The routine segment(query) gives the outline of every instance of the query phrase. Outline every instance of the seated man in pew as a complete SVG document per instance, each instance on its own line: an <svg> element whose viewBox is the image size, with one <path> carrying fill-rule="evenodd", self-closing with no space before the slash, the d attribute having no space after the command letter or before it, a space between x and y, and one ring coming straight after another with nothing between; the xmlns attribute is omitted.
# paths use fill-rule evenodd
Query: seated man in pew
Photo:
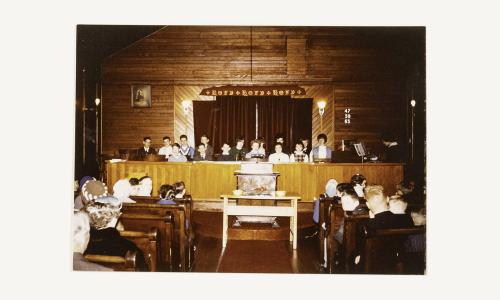
<svg viewBox="0 0 500 300"><path fill-rule="evenodd" d="M90 229L89 218L87 214L83 211L79 211L74 214L72 220L72 225L73 239L72 243L73 251L73 270L78 271L113 271L113 269L88 261L84 258L83 254L88 244L90 236Z"/></svg>
<svg viewBox="0 0 500 300"><path fill-rule="evenodd" d="M116 256L124 256L129 251L137 251L137 269L143 271L148 271L143 252L132 242L122 237L116 228L122 204L122 202L116 198L111 196L104 196L96 199L88 203L85 209L89 216L91 228L90 233L90 241L84 254L92 254Z"/></svg>

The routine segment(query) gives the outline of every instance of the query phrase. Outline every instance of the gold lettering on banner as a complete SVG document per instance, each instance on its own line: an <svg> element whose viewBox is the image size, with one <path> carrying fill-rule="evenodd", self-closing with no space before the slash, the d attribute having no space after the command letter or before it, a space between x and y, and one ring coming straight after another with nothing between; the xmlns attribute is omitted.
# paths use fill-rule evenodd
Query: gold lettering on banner
<svg viewBox="0 0 500 300"><path fill-rule="evenodd" d="M236 95L240 95L240 91L236 91Z"/></svg>
<svg viewBox="0 0 500 300"><path fill-rule="evenodd" d="M218 91L217 93L218 95L222 95L223 94L222 91Z"/></svg>
<svg viewBox="0 0 500 300"><path fill-rule="evenodd" d="M229 93L230 96L234 95L233 94L233 90L230 90Z"/></svg>
<svg viewBox="0 0 500 300"><path fill-rule="evenodd" d="M224 92L224 95L227 95L228 93L228 91L226 89Z"/></svg>
<svg viewBox="0 0 500 300"><path fill-rule="evenodd" d="M262 89L260 92L260 96L263 96L264 95L264 91Z"/></svg>
<svg viewBox="0 0 500 300"><path fill-rule="evenodd" d="M278 95L278 91L277 90L273 90L273 95L276 96Z"/></svg>
<svg viewBox="0 0 500 300"><path fill-rule="evenodd" d="M298 90L297 93L298 94L300 95L302 93L301 90Z"/></svg>
<svg viewBox="0 0 500 300"><path fill-rule="evenodd" d="M216 90L212 90L212 95L216 96L217 95L217 91Z"/></svg>
<svg viewBox="0 0 500 300"><path fill-rule="evenodd" d="M289 90L285 90L285 95L289 95L290 90L289 92Z"/></svg>
<svg viewBox="0 0 500 300"><path fill-rule="evenodd" d="M210 91L207 90L206 93L206 95L210 95Z"/></svg>
<svg viewBox="0 0 500 300"><path fill-rule="evenodd" d="M271 95L271 91L268 90L266 93L267 95Z"/></svg>
<svg viewBox="0 0 500 300"><path fill-rule="evenodd" d="M253 95L253 91L249 90L251 91L248 91L248 95L251 96Z"/></svg>
<svg viewBox="0 0 500 300"><path fill-rule="evenodd" d="M259 91L257 90L255 90L254 93L257 97L259 95Z"/></svg>
<svg viewBox="0 0 500 300"><path fill-rule="evenodd" d="M289 94L294 95L295 94L295 90L291 90L291 93Z"/></svg>
<svg viewBox="0 0 500 300"><path fill-rule="evenodd" d="M280 90L279 93L279 95L283 95L284 94L283 90Z"/></svg>
<svg viewBox="0 0 500 300"><path fill-rule="evenodd" d="M248 96L247 93L247 91L246 90L242 90L242 96Z"/></svg>

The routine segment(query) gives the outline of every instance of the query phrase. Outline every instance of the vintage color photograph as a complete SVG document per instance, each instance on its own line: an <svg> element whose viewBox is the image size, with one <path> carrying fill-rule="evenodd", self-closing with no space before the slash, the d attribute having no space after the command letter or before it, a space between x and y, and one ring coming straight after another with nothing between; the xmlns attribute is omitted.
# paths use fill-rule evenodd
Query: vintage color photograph
<svg viewBox="0 0 500 300"><path fill-rule="evenodd" d="M73 271L113 271L234 273L359 275L364 274L427 275L426 26L299 26L79 25L75 28L77 40L75 145L73 225ZM153 92L155 105L150 105Z"/></svg>

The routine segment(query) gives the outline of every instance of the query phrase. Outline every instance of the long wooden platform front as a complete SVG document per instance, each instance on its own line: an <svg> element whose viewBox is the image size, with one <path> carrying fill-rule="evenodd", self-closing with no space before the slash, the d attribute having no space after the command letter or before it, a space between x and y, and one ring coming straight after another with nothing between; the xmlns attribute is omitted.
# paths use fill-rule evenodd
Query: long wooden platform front
<svg viewBox="0 0 500 300"><path fill-rule="evenodd" d="M194 201L206 200L221 201L220 194L230 194L236 187L236 179L233 172L240 169L240 162L197 162L177 163L161 162L129 161L113 163L106 161L106 182L110 190L117 180L130 177L136 174L149 175L153 181L152 195L157 197L159 187L163 184L171 184L178 181L184 181L187 189L187 194L191 195ZM396 184L403 180L403 164L399 163L282 163L274 165L274 171L279 172L278 183L278 189L299 195L302 202L310 202L324 192L326 182L332 177L339 182L348 182L353 174L360 173L364 175L370 184L382 184L390 195L394 192Z"/></svg>

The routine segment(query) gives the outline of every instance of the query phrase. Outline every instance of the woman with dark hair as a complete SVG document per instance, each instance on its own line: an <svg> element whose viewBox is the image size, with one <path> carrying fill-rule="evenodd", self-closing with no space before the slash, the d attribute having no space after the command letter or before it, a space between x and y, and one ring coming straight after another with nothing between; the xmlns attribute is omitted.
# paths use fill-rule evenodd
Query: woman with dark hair
<svg viewBox="0 0 500 300"><path fill-rule="evenodd" d="M177 204L174 200L175 196L175 191L173 185L164 184L160 186L159 193L160 200L156 203L159 204Z"/></svg>
<svg viewBox="0 0 500 300"><path fill-rule="evenodd" d="M312 150L312 155L313 161L317 159L331 159L331 152L332 152L331 148L327 147L326 144L327 140L327 136L326 135L322 133L317 136L317 140L319 145Z"/></svg>
<svg viewBox="0 0 500 300"><path fill-rule="evenodd" d="M185 183L182 181L174 183L173 188L174 188L175 196L176 199L182 199L184 196L186 192Z"/></svg>
<svg viewBox="0 0 500 300"><path fill-rule="evenodd" d="M362 200L364 200L365 196L364 193L364 188L366 187L367 183L366 177L361 174L356 174L351 177L351 184L356 192L356 195L357 193L358 197L363 198Z"/></svg>

